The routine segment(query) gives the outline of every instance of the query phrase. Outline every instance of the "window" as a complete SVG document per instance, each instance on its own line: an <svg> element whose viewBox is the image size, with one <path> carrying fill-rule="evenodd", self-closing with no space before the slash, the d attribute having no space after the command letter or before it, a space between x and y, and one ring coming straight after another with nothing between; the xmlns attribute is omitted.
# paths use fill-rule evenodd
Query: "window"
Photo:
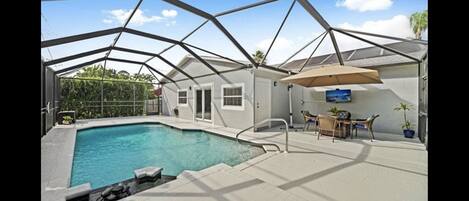
<svg viewBox="0 0 469 201"><path fill-rule="evenodd" d="M240 83L236 84L230 84L222 85L222 109L240 110L244 110L244 101L243 97L244 91L244 85L243 83Z"/></svg>
<svg viewBox="0 0 469 201"><path fill-rule="evenodd" d="M178 90L178 105L187 105L187 90Z"/></svg>

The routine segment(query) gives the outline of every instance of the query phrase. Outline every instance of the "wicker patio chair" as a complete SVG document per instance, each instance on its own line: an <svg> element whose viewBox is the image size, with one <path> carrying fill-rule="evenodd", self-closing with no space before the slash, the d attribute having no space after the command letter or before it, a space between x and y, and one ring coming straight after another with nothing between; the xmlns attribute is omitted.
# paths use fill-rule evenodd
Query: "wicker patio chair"
<svg viewBox="0 0 469 201"><path fill-rule="evenodd" d="M331 133L332 133L332 142L334 142L335 134L337 131L338 133L337 126L337 122L336 117L334 117L326 115L318 115L317 119L318 121L318 141L320 136L321 135L325 134L327 135Z"/></svg>
<svg viewBox="0 0 469 201"><path fill-rule="evenodd" d="M366 119L360 120L353 120L352 123L352 134L354 129L356 138L357 136L358 129L367 129L368 133L368 134L370 137L371 142L372 142L374 138L373 127L373 123L376 118L380 116L381 115L372 115Z"/></svg>
<svg viewBox="0 0 469 201"><path fill-rule="evenodd" d="M315 115L310 114L309 111L302 111L302 112L304 119L304 124L303 131L307 130L308 128L309 130L310 124L314 124L314 129L316 132L317 128L317 116Z"/></svg>

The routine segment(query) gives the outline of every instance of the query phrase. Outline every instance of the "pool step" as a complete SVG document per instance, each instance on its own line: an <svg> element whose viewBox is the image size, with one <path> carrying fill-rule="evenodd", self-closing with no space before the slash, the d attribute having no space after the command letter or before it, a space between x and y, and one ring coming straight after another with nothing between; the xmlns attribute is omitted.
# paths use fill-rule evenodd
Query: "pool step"
<svg viewBox="0 0 469 201"><path fill-rule="evenodd" d="M176 180L167 183L136 194L123 200L132 201L170 200L180 199L189 200L250 200L254 201L259 200L272 200L276 201L285 200L303 200L275 186L265 182L246 173L240 171L225 164L220 164L198 171L184 171L178 176Z"/></svg>
<svg viewBox="0 0 469 201"><path fill-rule="evenodd" d="M219 163L219 164L203 169L199 171L194 171L186 170L180 173L177 177L177 179L182 179L193 180L213 173L219 171L233 168L223 163Z"/></svg>

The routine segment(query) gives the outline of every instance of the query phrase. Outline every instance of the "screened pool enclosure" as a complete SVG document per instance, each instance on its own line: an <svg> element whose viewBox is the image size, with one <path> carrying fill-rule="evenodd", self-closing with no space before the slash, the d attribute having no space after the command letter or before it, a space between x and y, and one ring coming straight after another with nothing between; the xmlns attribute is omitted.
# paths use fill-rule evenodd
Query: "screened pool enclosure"
<svg viewBox="0 0 469 201"><path fill-rule="evenodd" d="M198 78L215 75L223 76L224 73L251 68L265 68L290 74L300 73L322 44L329 42L339 65L347 65L346 57L341 53L341 45L335 36L345 37L378 47L391 54L399 55L419 65L419 111L419 136L426 132L427 112L426 96L427 98L426 54L422 57L416 57L401 50L385 46L375 39L379 39L426 45L428 41L402 38L339 28L331 26L308 0L265 0L220 11L206 11L197 3L190 4L186 1L170 0L163 0L165 6L176 9L190 17L200 19L200 23L190 27L181 27L182 31L172 34L154 33L163 31L153 31L143 30L138 27L131 27L129 23L140 8L149 8L151 2L138 0L128 16L122 24L122 26L50 39L41 41L42 56L41 67L41 137L57 123L57 114L62 111L73 110L82 119L127 116L135 116L147 114L158 114L162 98L157 89L168 82L175 83L184 80L193 80L196 84ZM274 44L280 37L282 31L288 31L288 20L293 12L301 12L311 19L311 27L319 27L323 31L305 43L290 55L285 55L284 61L277 64L269 64L266 58L275 51ZM255 28L256 19L245 23L248 28L232 26L234 21L245 19L239 16L246 12L251 16L256 16L256 9L270 9L270 6L282 6L282 16L276 24L269 24L273 36L262 59L256 61L245 47L249 40L249 35L257 34ZM191 55L212 72L204 75L186 73L178 64L183 55ZM213 47L205 48L203 40L190 40L203 32L209 26L213 32L221 35L225 41L220 41L221 50ZM235 70L219 71L203 58L206 56L216 57L240 65ZM50 48L65 48L72 46L84 47L85 51L66 55L59 58L46 57ZM308 56L304 63L298 64L301 68L294 71L283 68L289 61L298 58L300 52L307 52ZM137 74L130 75L125 72L112 71L110 62L114 65L124 64L133 65L139 69ZM98 78L76 77L85 68L91 68L94 64L102 75ZM93 49L86 49L91 46L86 42L98 38L110 39L107 43ZM176 80L167 75L166 68L176 70L186 78ZM226 55L225 49L231 48L240 56L236 58ZM66 4L72 2L62 1L48 1L42 0L43 4L61 3ZM129 55L137 55L141 60L127 58ZM175 51L179 52L181 56L175 58ZM290 17L290 23L294 23L294 19ZM221 2L210 2L216 4L224 4ZM100 42L92 42L96 45Z"/></svg>

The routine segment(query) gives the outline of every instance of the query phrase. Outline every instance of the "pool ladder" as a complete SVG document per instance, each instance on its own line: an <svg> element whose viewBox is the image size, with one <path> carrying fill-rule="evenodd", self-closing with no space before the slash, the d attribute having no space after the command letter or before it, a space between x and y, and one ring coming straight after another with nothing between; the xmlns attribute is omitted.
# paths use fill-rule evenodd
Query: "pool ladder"
<svg viewBox="0 0 469 201"><path fill-rule="evenodd" d="M239 132L236 136L236 140L239 142L238 138L240 134L256 126L256 125L263 124L269 122L275 121L282 122L285 124L285 133L286 138L285 145L285 149L284 153L288 153L288 128L289 128L288 124L284 119L278 118L273 118L269 119L266 119L262 121L255 123L254 125L247 128ZM277 147L278 151L281 151L280 147L276 144L270 143L259 143L247 142L249 143L257 145L265 145Z"/></svg>

